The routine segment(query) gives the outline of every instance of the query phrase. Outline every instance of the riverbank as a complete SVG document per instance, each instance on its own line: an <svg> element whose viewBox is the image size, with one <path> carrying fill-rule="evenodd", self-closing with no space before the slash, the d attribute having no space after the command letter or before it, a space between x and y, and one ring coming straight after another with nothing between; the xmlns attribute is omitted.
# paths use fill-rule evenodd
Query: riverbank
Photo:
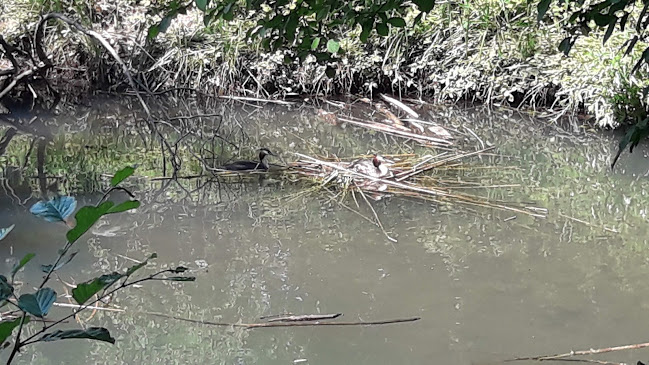
<svg viewBox="0 0 649 365"><path fill-rule="evenodd" d="M299 64L290 50L265 54L256 43L245 39L245 33L252 25L243 20L230 22L217 21L205 28L199 11L191 11L176 18L167 31L152 41L146 41L147 30L156 18L146 14L151 6L144 2L136 6L100 0L92 6L74 6L75 1L69 0L58 8L46 2L37 4L26 0L10 0L1 4L0 31L10 43L20 47L20 39L34 30L40 11L62 11L101 34L116 49L134 75L141 89L154 93L173 88L190 88L217 95L243 95L261 98L279 98L301 95L331 96L351 93L368 97L380 92L417 97L448 103L467 101L545 111L544 115L556 118L568 115L580 115L584 120L602 127L617 127L624 109L640 103L639 89L645 84L628 74L638 56L622 57L619 50L629 33L615 32L604 47L597 35L579 40L567 58L556 48L564 36L559 24L537 24L535 6L523 0L509 2L505 5L493 0L440 4L415 27L392 28L390 37L371 36L365 45L358 38L359 28L340 41L343 52L330 65L321 65L311 59ZM101 48L85 37L51 21L43 42L54 64L48 75L51 85L79 99L87 92L126 90L128 86L118 64ZM336 69L336 76L330 79L325 73L327 66ZM9 67L8 60L1 60L0 69Z"/></svg>

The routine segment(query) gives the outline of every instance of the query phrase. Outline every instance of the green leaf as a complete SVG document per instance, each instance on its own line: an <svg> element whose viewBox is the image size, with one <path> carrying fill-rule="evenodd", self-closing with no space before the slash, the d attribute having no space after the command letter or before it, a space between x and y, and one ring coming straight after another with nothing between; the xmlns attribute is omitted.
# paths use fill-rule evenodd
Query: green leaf
<svg viewBox="0 0 649 365"><path fill-rule="evenodd" d="M552 0L540 0L537 6L538 13L537 17L538 21L541 21L544 17L548 10L550 5L551 5Z"/></svg>
<svg viewBox="0 0 649 365"><path fill-rule="evenodd" d="M89 339L106 342L113 344L115 343L115 339L111 337L110 333L107 329L98 327L91 327L84 330L80 329L70 330L58 330L54 332L43 335L38 341L48 342L60 340L65 339Z"/></svg>
<svg viewBox="0 0 649 365"><path fill-rule="evenodd" d="M11 274L12 282L17 272L21 269L31 260L35 257L35 253L28 253L17 263L16 263L12 269Z"/></svg>
<svg viewBox="0 0 649 365"><path fill-rule="evenodd" d="M11 297L14 291L14 289L12 285L8 283L6 276L0 275L0 301L3 301ZM0 340L0 344L2 343Z"/></svg>
<svg viewBox="0 0 649 365"><path fill-rule="evenodd" d="M640 58L634 67L631 72L632 74L639 70L643 63L649 63L649 47L643 51L643 52Z"/></svg>
<svg viewBox="0 0 649 365"><path fill-rule="evenodd" d="M597 25L601 27L606 26L610 22L612 17L614 17L613 15L597 13L593 15L593 19Z"/></svg>
<svg viewBox="0 0 649 365"><path fill-rule="evenodd" d="M332 39L329 39L327 43L327 49L330 53L334 53L334 54L338 52L340 48L340 43Z"/></svg>
<svg viewBox="0 0 649 365"><path fill-rule="evenodd" d="M198 9L204 12L206 11L209 0L195 0L195 3Z"/></svg>
<svg viewBox="0 0 649 365"><path fill-rule="evenodd" d="M149 260L157 258L157 254L156 253L152 253L148 258L141 262L129 268L126 273L126 276L130 276L138 270L143 267L147 264Z"/></svg>
<svg viewBox="0 0 649 365"><path fill-rule="evenodd" d="M175 14L173 15L168 15L163 18L159 24L159 31L163 33L168 29L171 24L171 21L174 16L175 18Z"/></svg>
<svg viewBox="0 0 649 365"><path fill-rule="evenodd" d="M6 321L0 322L0 345L2 345L12 333L13 329L19 326L22 318L22 316L11 321ZM29 317L25 317L24 324L28 323L30 319Z"/></svg>
<svg viewBox="0 0 649 365"><path fill-rule="evenodd" d="M175 276L173 277L167 277L162 280L167 281L187 282L192 282L196 280L196 278L194 277L187 277Z"/></svg>
<svg viewBox="0 0 649 365"><path fill-rule="evenodd" d="M381 36L386 37L389 35L389 29L387 25L383 23L377 23L376 26L377 33Z"/></svg>
<svg viewBox="0 0 649 365"><path fill-rule="evenodd" d="M140 206L140 202L136 200L132 200L130 201L126 201L116 206L111 207L105 214L111 214L118 213L138 208Z"/></svg>
<svg viewBox="0 0 649 365"><path fill-rule="evenodd" d="M320 37L316 37L312 42L310 47L312 51L313 50L316 50L318 48L320 41Z"/></svg>
<svg viewBox="0 0 649 365"><path fill-rule="evenodd" d="M401 28L406 26L406 23L404 19L399 17L395 17L388 19L388 23L395 27Z"/></svg>
<svg viewBox="0 0 649 365"><path fill-rule="evenodd" d="M76 226L68 231L66 235L67 238L70 243L74 243L86 232L105 214L114 206L114 202L106 201L97 206L85 206L80 209L75 216L76 220Z"/></svg>
<svg viewBox="0 0 649 365"><path fill-rule="evenodd" d="M574 42L571 37L568 37L563 40L562 41L558 47L559 50L563 52L566 56L568 55L574 43Z"/></svg>
<svg viewBox="0 0 649 365"><path fill-rule="evenodd" d="M134 173L135 169L134 167L128 166L124 168L115 173L111 180L111 185L114 187L118 185L124 180L129 177Z"/></svg>
<svg viewBox="0 0 649 365"><path fill-rule="evenodd" d="M42 318L47 315L54 302L56 299L56 292L49 288L41 288L34 294L24 294L19 297L17 304L22 310L37 317Z"/></svg>
<svg viewBox="0 0 649 365"><path fill-rule="evenodd" d="M331 67L327 67L325 71L325 74L330 78L334 78L336 74L336 70L335 69Z"/></svg>
<svg viewBox="0 0 649 365"><path fill-rule="evenodd" d="M618 18L613 16L609 24L605 34L603 38L603 44L605 44L612 34L615 28Z"/></svg>
<svg viewBox="0 0 649 365"><path fill-rule="evenodd" d="M187 271L188 269L188 268L181 266L171 270L172 273L183 273Z"/></svg>
<svg viewBox="0 0 649 365"><path fill-rule="evenodd" d="M372 30L374 25L374 21L375 20L371 19L361 23L362 30L360 35L360 39L363 43L367 42L367 41Z"/></svg>
<svg viewBox="0 0 649 365"><path fill-rule="evenodd" d="M434 0L413 0L413 1L417 6L420 12L430 12L434 8L435 2Z"/></svg>
<svg viewBox="0 0 649 365"><path fill-rule="evenodd" d="M147 37L150 40L155 39L158 35L160 32L159 25L155 24L157 25L151 25L153 26L149 27Z"/></svg>
<svg viewBox="0 0 649 365"><path fill-rule="evenodd" d="M76 302L80 305L82 305L95 294L114 283L125 276L125 275L114 272L115 273L110 274L106 274L94 279L84 283L77 285L77 287L72 290L72 295Z"/></svg>
<svg viewBox="0 0 649 365"><path fill-rule="evenodd" d="M48 273L51 271L56 271L66 265L77 255L79 251L75 251L68 255L67 258L58 263L52 270L53 265L49 264L50 265L41 265L41 269L44 273Z"/></svg>

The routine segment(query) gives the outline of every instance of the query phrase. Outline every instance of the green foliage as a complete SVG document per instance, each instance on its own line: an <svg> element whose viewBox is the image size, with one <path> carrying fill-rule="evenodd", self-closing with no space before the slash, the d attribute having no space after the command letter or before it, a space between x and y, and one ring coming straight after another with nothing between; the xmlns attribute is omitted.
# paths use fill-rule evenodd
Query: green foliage
<svg viewBox="0 0 649 365"><path fill-rule="evenodd" d="M402 28L407 25L405 18L408 13L414 11L420 13L414 19L414 23L420 22L423 14L431 11L435 4L435 0L416 0L412 2L401 0L375 0L371 1L359 0L342 1L338 0L306 0L302 1L276 0L248 0L241 2L234 0L213 1L197 0L184 4L174 0L167 6L158 10L163 13L162 19L149 28L149 38L154 38L166 29L171 21L180 13L195 5L197 9L204 12L204 24L208 26L218 20L231 21L236 18L256 21L256 26L248 30L246 36L250 39L259 38L263 49L267 51L276 51L280 49L292 49L299 60L303 60L309 55L315 56L318 62L326 62L340 52L340 43L334 39L341 39L351 30L361 26L360 40L366 42L373 29L381 36L389 36L390 27ZM329 39L324 49L320 39Z"/></svg>
<svg viewBox="0 0 649 365"><path fill-rule="evenodd" d="M54 302L56 299L56 292L49 288L41 288L34 294L23 294L18 299L18 305L20 309L28 313L37 317L42 318L47 315Z"/></svg>
<svg viewBox="0 0 649 365"><path fill-rule="evenodd" d="M638 41L646 39L644 34L649 24L649 1L631 0L609 0L587 3L583 0L558 1L563 7L569 16L564 28L569 35L559 44L558 49L566 55L568 55L579 37L589 35L595 28L603 31L602 41L603 45L609 40L617 28L621 31L625 30L629 21L633 28L633 35L626 41L622 47L625 56L631 54ZM647 116L649 112L643 102L638 102L636 98L639 93L629 90L632 97L621 96L627 102L629 107L636 110L631 117L623 113L621 122L629 120L636 123L620 142L618 151L611 166L614 167L623 150L628 146L630 151L643 139L649 135L649 126L647 122ZM649 47L646 47L630 73L636 73L645 64L649 64ZM538 5L538 20L544 19L552 2L551 0L539 0ZM613 100L619 106L620 100ZM641 93L646 97L646 92ZM635 9L640 9L638 13Z"/></svg>
<svg viewBox="0 0 649 365"><path fill-rule="evenodd" d="M41 265L41 269L46 275L36 293L25 293L16 298L13 285L9 283L5 276L0 275L0 307L10 301L22 311L22 315L18 318L0 323L0 344L4 343L17 326L19 329L14 342L14 347L7 363L11 363L15 356L22 347L35 342L47 342L68 339L88 339L111 343L116 341L105 328L93 327L86 329L59 330L48 332L51 328L71 318L91 305L118 291L137 283L149 280L194 281L195 277L176 276L160 277L160 275L169 273L180 274L187 270L183 267L162 270L144 278L127 282L131 275L146 265L149 260L158 257L154 253L144 261L128 269L124 275L116 272L103 275L78 285L72 292L72 296L81 307L65 317L50 324L43 323L43 327L22 339L21 332L24 325L29 322L29 315L41 318L47 316L56 299L57 295L53 289L44 287L54 272L72 261L79 251L69 253L72 245L104 215L123 212L140 207L138 200L129 200L116 205L113 201L104 201L114 189L124 190L132 196L129 191L118 186L122 181L133 174L135 168L127 167L117 172L111 182L112 188L104 194L101 202L95 206L83 206L76 215L77 225L66 234L68 240L55 262L49 265ZM46 202L40 202L31 208L32 213L52 222L63 220L76 208L76 200L72 197L58 197ZM26 265L36 255L28 254L11 270L12 281L16 273ZM125 278L120 284L112 288L121 278ZM94 301L89 301L94 295L98 295Z"/></svg>
<svg viewBox="0 0 649 365"><path fill-rule="evenodd" d="M124 180L129 177L135 172L135 168L130 166L128 166L115 173L115 174L111 180L111 185L114 187L118 186Z"/></svg>
<svg viewBox="0 0 649 365"><path fill-rule="evenodd" d="M18 271L22 269L25 265L35 257L35 253L28 253L17 263L16 263L12 269L11 273L12 283L13 281L15 276Z"/></svg>
<svg viewBox="0 0 649 365"><path fill-rule="evenodd" d="M113 344L115 343L115 339L112 337L107 329L98 327L91 327L85 330L81 329L69 330L61 331L63 330L58 330L52 333L48 333L39 338L39 341L46 342L55 341L65 339L89 339L106 342Z"/></svg>
<svg viewBox="0 0 649 365"><path fill-rule="evenodd" d="M80 305L85 304L92 296L96 294L100 291L110 286L126 275L117 273L113 273L104 275L84 283L77 285L77 287L72 290L72 295L76 302Z"/></svg>
<svg viewBox="0 0 649 365"><path fill-rule="evenodd" d="M5 321L0 323L0 347L12 333L15 328L19 326L22 319L23 318L19 317L17 319ZM29 322L29 317L25 317L25 323Z"/></svg>

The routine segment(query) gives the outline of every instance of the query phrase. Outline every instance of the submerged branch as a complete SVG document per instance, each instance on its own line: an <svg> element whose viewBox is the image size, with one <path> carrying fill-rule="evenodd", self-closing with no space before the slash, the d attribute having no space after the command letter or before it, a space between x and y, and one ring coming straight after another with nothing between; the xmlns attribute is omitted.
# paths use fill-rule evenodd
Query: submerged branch
<svg viewBox="0 0 649 365"><path fill-rule="evenodd" d="M363 322L279 322L251 323L250 324L240 323L235 323L215 322L191 319L174 316L161 313L150 312L146 312L146 314L193 323L207 325L229 327L235 327L247 329L281 327L299 327L322 326L366 326L391 324L412 322L420 320L420 317L415 317L377 321Z"/></svg>

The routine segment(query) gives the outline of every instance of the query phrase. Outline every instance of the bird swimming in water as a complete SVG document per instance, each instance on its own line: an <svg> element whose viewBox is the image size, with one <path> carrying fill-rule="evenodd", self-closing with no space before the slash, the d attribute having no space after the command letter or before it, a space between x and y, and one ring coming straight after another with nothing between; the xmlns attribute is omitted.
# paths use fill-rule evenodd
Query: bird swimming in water
<svg viewBox="0 0 649 365"><path fill-rule="evenodd" d="M234 171L240 171L263 170L269 170L269 165L266 159L268 155L273 156L277 156L268 149L266 148L261 148L259 151L259 162L251 161L236 161L232 163L221 166L220 169Z"/></svg>

